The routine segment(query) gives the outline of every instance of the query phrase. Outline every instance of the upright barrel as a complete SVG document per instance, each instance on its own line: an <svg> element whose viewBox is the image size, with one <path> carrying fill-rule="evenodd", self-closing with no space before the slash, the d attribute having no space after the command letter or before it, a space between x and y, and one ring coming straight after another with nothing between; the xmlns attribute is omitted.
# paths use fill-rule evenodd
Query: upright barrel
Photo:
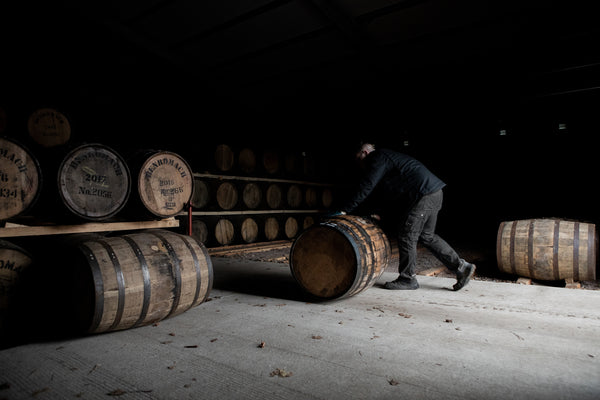
<svg viewBox="0 0 600 400"><path fill-rule="evenodd" d="M58 188L60 196L65 206L75 215L90 220L103 220L111 217L118 213L126 204L130 194L131 186L131 178L129 169L125 160L114 149L102 144L93 143L80 146L70 151L62 161L58 170Z"/></svg>
<svg viewBox="0 0 600 400"><path fill-rule="evenodd" d="M33 206L39 197L42 185L42 172L38 161L32 153L22 145L11 139L4 137L0 137L0 221L6 220L23 214Z"/></svg>
<svg viewBox="0 0 600 400"><path fill-rule="evenodd" d="M303 290L316 298L324 300L349 297L361 292L372 286L384 271L391 257L391 250L389 242L382 229L372 222L358 216L342 216L333 218L312 226L301 233L293 243L290 253L290 265L293 277Z"/></svg>
<svg viewBox="0 0 600 400"><path fill-rule="evenodd" d="M503 272L543 280L552 280L571 279L578 281L596 279L596 265L597 239L595 224L557 219L527 219L502 222L498 230L496 247L498 268Z"/></svg>
<svg viewBox="0 0 600 400"><path fill-rule="evenodd" d="M88 241L79 244L78 262L73 270L76 290L74 296L79 308L76 313L80 326L89 333L95 333L126 329L150 324L182 313L206 300L212 287L213 273L211 260L205 247L191 236L183 235L164 230L149 230L131 234Z"/></svg>

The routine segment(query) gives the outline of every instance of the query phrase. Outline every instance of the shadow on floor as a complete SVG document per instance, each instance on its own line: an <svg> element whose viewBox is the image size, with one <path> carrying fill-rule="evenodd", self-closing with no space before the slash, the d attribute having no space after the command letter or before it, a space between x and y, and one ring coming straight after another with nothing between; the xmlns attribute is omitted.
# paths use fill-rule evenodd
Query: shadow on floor
<svg viewBox="0 0 600 400"><path fill-rule="evenodd" d="M289 268L286 264L268 264L253 262L241 262L233 260L221 259L219 260L213 260L214 278L213 289L217 289L253 295L299 301L310 301L309 297L296 282L293 277Z"/></svg>

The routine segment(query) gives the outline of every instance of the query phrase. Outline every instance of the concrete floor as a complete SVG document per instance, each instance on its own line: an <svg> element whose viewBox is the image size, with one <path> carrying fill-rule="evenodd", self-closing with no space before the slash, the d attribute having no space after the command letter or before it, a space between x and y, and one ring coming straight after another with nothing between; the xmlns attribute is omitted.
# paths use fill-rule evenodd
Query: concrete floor
<svg viewBox="0 0 600 400"><path fill-rule="evenodd" d="M254 262L214 258L215 280L211 300L157 325L98 335L23 344L0 350L0 399L105 399L114 396L124 399L401 399L600 399L600 291L592 291L473 280L463 291L450 292L454 279L419 276L420 290L407 292L386 291L379 285L396 277L387 271L375 286L351 298L325 303L307 303L295 283L286 264Z"/></svg>

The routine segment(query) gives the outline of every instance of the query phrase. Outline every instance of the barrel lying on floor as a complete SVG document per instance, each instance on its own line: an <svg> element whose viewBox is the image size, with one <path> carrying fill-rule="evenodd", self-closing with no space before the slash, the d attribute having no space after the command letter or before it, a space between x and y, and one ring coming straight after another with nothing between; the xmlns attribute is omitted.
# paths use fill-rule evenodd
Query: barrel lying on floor
<svg viewBox="0 0 600 400"><path fill-rule="evenodd" d="M497 239L497 262L500 270L507 273L543 280L551 280L572 279L576 281L596 279L596 255L598 246L595 224L557 219L531 219L503 222L499 225Z"/></svg>
<svg viewBox="0 0 600 400"><path fill-rule="evenodd" d="M79 304L77 316L84 330L90 333L96 333L131 328L150 324L182 313L206 300L212 287L213 277L212 263L205 247L199 242L191 237L164 230L151 230L143 232L82 242L78 247L83 257L75 269L78 290L74 295Z"/></svg>
<svg viewBox="0 0 600 400"><path fill-rule="evenodd" d="M330 299L350 297L372 286L383 273L391 258L391 246L384 232L375 224L367 219L355 216L340 216L320 223L309 228L299 235L293 244L290 253L290 266L294 278L301 287L309 294L319 299Z"/></svg>

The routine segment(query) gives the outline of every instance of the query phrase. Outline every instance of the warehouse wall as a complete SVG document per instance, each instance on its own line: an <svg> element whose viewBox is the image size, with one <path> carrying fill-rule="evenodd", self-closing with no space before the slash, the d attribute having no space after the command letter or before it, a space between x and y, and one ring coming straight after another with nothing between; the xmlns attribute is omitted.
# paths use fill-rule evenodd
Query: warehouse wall
<svg viewBox="0 0 600 400"><path fill-rule="evenodd" d="M574 64L582 66L577 72L538 72L529 64L520 69L517 60L528 52L524 46L511 60L494 63L495 51L461 54L462 62L446 61L442 57L424 67L400 69L401 56L389 56L390 65L365 66L367 74L355 77L340 64L328 65L301 86L287 82L292 90L269 98L255 85L256 105L246 96L216 92L161 58L108 34L106 29L59 12L48 17L44 10L32 14L25 24L12 25L8 45L4 50L3 79L6 85L0 103L7 116L6 134L24 138L27 116L38 107L49 106L62 110L72 122L74 142L100 141L123 151L139 148L159 148L180 152L198 171L209 169L212 149L220 143L233 143L239 148L273 148L310 154L323 166L314 180L349 185L353 177L351 153L356 141L365 140L407 152L422 160L447 183L446 204L440 218L440 231L464 240L483 239L493 244L498 223L508 219L550 216L598 222L594 180L597 172L595 138L598 131L595 66L586 64L586 52L568 55ZM418 44L407 48L407 58L421 56ZM544 55L551 55L552 45L546 44ZM560 43L560 49L570 48L569 43ZM583 40L578 47L583 50L587 44ZM284 78L277 83L286 86Z"/></svg>

